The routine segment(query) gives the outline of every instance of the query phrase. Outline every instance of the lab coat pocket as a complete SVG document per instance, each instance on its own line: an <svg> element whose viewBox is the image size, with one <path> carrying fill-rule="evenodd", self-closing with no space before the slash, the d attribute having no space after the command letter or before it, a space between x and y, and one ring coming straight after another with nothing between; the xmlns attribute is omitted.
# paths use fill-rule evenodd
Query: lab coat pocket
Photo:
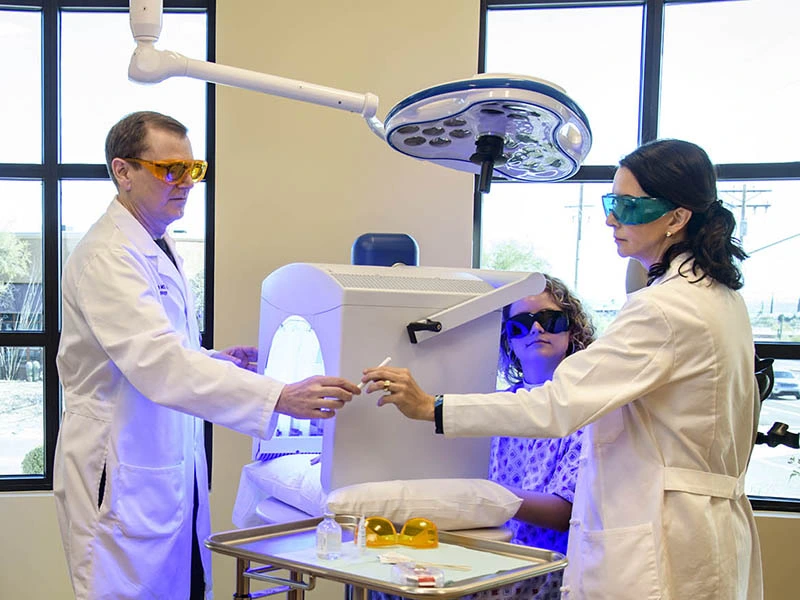
<svg viewBox="0 0 800 600"><path fill-rule="evenodd" d="M115 484L112 488L114 510L121 530L127 537L140 538L166 537L176 533L185 517L184 486L185 472L183 463L174 466L164 467L144 467L120 464L117 470Z"/></svg>
<svg viewBox="0 0 800 600"><path fill-rule="evenodd" d="M612 598L616 600L659 600L662 596L660 588L653 530L650 523L640 525L599 531L585 531L580 542L583 597L587 600L603 600Z"/></svg>

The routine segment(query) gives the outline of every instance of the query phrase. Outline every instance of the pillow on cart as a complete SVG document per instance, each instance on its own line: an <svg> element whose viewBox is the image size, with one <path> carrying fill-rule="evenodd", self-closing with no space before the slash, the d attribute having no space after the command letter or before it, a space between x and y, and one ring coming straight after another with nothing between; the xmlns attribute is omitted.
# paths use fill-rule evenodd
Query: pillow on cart
<svg viewBox="0 0 800 600"><path fill-rule="evenodd" d="M356 484L340 488L329 493L327 499L327 509L333 513L372 516L382 516L401 526L408 518L423 517L431 520L441 530L454 530L499 527L514 516L522 502L520 498L498 483L483 479L446 479L397 480Z"/></svg>

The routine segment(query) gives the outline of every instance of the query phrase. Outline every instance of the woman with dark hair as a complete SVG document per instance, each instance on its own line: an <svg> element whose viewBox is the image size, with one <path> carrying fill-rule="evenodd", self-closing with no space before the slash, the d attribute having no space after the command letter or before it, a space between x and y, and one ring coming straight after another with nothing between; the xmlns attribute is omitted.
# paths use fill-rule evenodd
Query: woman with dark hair
<svg viewBox="0 0 800 600"><path fill-rule="evenodd" d="M715 169L707 155L699 146L680 140L661 140L644 145L621 160L613 188L630 190L634 195L608 194L602 198L609 225L618 231L624 224L618 215L637 210L636 206L645 207L648 200L660 199L667 214L674 210L677 218L674 229L668 225L656 240L661 243L625 251L627 239L615 237L620 255L634 257L648 269L648 284L664 275L675 258L681 257L682 267L692 262L691 273L700 278L709 277L735 291L742 287L741 273L734 260L744 260L747 255L732 236L736 224L733 215L717 197ZM655 233L661 233L661 228L655 228ZM683 218L689 216L684 224Z"/></svg>
<svg viewBox="0 0 800 600"><path fill-rule="evenodd" d="M381 404L393 403L409 418L434 421L437 432L450 436L506 435L561 438L585 426L583 453L573 505L563 599L761 600L763 596L760 551L752 509L744 490L744 477L755 437L759 399L754 374L754 347L747 309L738 289L743 285L737 262L747 257L733 234L734 217L717 198L715 169L705 152L694 144L676 140L661 140L643 145L621 161L610 193L603 196L603 206L620 256L635 258L648 272L648 286L631 294L606 332L585 350L564 358L549 382L535 388L508 393L431 396L422 391L406 369L381 367L365 370L366 392L388 387Z"/></svg>

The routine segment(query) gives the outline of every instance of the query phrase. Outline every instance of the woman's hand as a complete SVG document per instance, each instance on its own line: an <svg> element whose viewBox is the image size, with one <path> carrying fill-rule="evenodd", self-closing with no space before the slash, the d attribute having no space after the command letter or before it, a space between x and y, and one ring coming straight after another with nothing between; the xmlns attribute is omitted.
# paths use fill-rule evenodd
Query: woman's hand
<svg viewBox="0 0 800 600"><path fill-rule="evenodd" d="M378 392L383 393L377 404L381 406L388 404L394 404L408 418L419 420L434 421L434 396L425 393L419 386L408 369L384 366L365 369L362 380L366 385L364 389L365 393Z"/></svg>

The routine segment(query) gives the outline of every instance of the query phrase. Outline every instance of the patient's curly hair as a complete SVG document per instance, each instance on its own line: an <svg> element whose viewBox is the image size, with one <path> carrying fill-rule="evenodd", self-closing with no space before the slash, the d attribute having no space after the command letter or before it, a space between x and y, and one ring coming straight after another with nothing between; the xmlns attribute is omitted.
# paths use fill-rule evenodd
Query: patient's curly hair
<svg viewBox="0 0 800 600"><path fill-rule="evenodd" d="M585 348L595 340L595 329L590 317L585 311L582 303L560 279L545 275L546 286L544 292L548 294L568 317L570 342L567 353L569 355ZM505 331L505 322L510 316L510 305L506 305L503 309L503 326L501 330L499 363L498 368L500 375L512 386L520 385L523 381L523 371L519 360L514 353Z"/></svg>

